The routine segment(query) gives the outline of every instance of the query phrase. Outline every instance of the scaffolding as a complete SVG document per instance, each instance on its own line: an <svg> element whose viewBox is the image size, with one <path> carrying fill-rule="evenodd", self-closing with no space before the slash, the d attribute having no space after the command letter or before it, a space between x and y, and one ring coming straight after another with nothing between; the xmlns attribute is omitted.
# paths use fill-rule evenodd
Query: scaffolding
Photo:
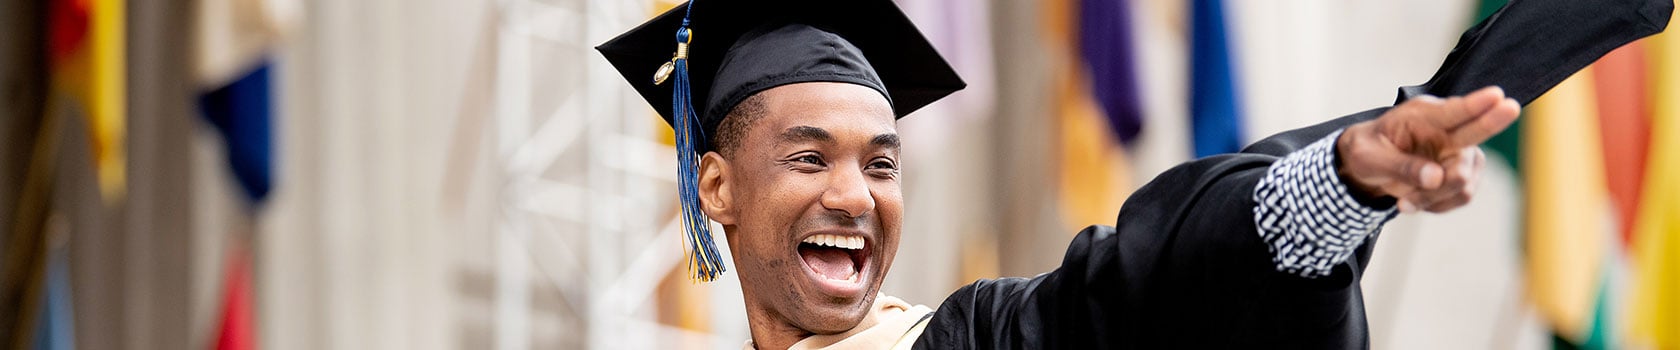
<svg viewBox="0 0 1680 350"><path fill-rule="evenodd" d="M601 0L498 0L496 10L494 120L491 124L497 176L494 256L494 347L505 350L533 349L533 339L552 339L559 348L647 348L678 345L655 343L665 339L706 339L704 347L737 347L744 338L744 316L722 321L729 336L715 337L658 323L654 295L661 280L682 264L681 231L675 216L675 151L658 139L663 129L654 113L592 47L654 15L654 4L643 1ZM559 295L560 308L533 308L533 292ZM734 281L719 281L720 289L734 290ZM727 301L732 292L711 293Z"/></svg>

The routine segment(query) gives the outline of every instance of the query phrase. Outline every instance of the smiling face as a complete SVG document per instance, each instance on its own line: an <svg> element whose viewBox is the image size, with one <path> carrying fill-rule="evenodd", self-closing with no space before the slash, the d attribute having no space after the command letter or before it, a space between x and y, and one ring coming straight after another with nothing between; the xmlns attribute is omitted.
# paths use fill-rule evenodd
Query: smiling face
<svg viewBox="0 0 1680 350"><path fill-rule="evenodd" d="M866 317L895 254L899 240L902 205L898 140L893 112L886 99L874 89L854 84L817 82L785 85L760 92L751 103L756 113L722 153L708 153L702 163L702 205L711 217L724 225L742 287L755 342L761 346L786 346L764 338L770 332L798 336L840 333L854 328Z"/></svg>

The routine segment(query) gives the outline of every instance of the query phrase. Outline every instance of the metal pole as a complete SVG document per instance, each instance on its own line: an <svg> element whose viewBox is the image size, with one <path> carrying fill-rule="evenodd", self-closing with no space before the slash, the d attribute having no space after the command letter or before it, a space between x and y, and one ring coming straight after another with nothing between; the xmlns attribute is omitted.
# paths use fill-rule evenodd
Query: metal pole
<svg viewBox="0 0 1680 350"><path fill-rule="evenodd" d="M501 191L497 194L499 210L495 250L496 254L494 347L501 350L521 350L530 348L530 290L526 244L529 234L527 224L516 208L522 174L510 173L507 160L520 145L527 140L531 101L530 66L530 51L526 15L527 0L498 0L498 18L496 82L496 139Z"/></svg>

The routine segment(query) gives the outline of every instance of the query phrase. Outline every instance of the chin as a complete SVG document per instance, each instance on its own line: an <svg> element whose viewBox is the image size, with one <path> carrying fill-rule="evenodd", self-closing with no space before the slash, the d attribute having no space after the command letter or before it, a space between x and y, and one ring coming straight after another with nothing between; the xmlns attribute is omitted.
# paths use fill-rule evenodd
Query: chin
<svg viewBox="0 0 1680 350"><path fill-rule="evenodd" d="M780 283L770 288L774 292L785 293L785 318L796 327L815 334L833 334L848 331L865 319L873 305L884 273L880 248L875 235L863 230L844 228L831 228L807 231L799 235L800 240L787 256L792 261L776 264L790 269L780 271L788 278L780 279Z"/></svg>
<svg viewBox="0 0 1680 350"><path fill-rule="evenodd" d="M835 334L847 332L858 326L867 316L874 302L875 294L871 294L849 300L837 300L831 299L817 305L807 304L805 312L798 314L787 315L792 323L804 330L816 334Z"/></svg>

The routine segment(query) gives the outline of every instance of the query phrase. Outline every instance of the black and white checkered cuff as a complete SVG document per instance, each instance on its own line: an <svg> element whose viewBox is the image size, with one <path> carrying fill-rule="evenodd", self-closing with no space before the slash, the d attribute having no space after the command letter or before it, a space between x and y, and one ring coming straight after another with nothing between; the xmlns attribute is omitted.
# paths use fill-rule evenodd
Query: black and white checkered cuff
<svg viewBox="0 0 1680 350"><path fill-rule="evenodd" d="M1291 153L1273 164L1256 186L1253 198L1255 202L1254 219L1260 235L1269 248L1276 270L1310 278L1330 275L1334 266L1346 261L1364 241L1397 213L1395 208L1377 209L1366 206L1357 201L1337 173L1335 158L1335 141L1343 131L1339 130L1306 147Z"/></svg>

